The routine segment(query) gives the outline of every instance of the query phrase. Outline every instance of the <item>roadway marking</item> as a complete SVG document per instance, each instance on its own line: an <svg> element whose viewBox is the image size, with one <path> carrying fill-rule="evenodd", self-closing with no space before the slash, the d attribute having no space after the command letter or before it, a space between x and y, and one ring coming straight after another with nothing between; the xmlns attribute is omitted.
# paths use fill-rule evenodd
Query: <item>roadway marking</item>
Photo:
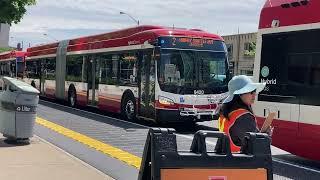
<svg viewBox="0 0 320 180"><path fill-rule="evenodd" d="M141 162L141 158L122 150L102 142L79 133L66 128L57 124L51 122L47 120L37 117L36 120L37 123L56 132L61 134L67 137L75 140L90 147L91 148L95 149L111 157L115 158L124 162L127 164L132 166L138 169L140 169Z"/></svg>

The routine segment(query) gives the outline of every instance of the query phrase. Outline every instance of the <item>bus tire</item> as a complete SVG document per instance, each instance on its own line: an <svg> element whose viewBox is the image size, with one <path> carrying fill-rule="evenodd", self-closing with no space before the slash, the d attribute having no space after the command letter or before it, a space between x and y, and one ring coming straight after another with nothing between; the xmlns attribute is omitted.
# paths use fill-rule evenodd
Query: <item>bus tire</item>
<svg viewBox="0 0 320 180"><path fill-rule="evenodd" d="M136 117L136 103L135 99L133 95L127 94L124 98L121 105L121 113L124 119L130 121L134 121Z"/></svg>
<svg viewBox="0 0 320 180"><path fill-rule="evenodd" d="M76 90L74 86L70 86L68 93L68 103L70 107L76 107L77 101L77 95Z"/></svg>
<svg viewBox="0 0 320 180"><path fill-rule="evenodd" d="M36 86L35 81L32 81L31 84L32 87L36 88Z"/></svg>

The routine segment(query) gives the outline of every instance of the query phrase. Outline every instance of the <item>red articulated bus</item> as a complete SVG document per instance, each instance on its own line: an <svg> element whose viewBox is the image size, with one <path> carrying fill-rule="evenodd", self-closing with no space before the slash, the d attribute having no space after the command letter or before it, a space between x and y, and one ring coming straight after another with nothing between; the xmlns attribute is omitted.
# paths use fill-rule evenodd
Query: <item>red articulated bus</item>
<svg viewBox="0 0 320 180"><path fill-rule="evenodd" d="M320 5L320 0L267 0L261 14L258 34L254 76L256 81L266 82L267 86L258 96L258 100L254 108L259 120L261 124L269 111L277 111L277 118L274 122L275 129L272 140L273 145L296 155L315 160L320 160L320 120L318 119L320 115L320 28L320 15L319 11Z"/></svg>
<svg viewBox="0 0 320 180"><path fill-rule="evenodd" d="M178 122L211 120L216 113L219 101L226 96L229 73L226 45L220 36L199 30L193 30L145 25L103 34L62 41L57 43L34 47L27 49L26 76L25 81L33 85L41 91L42 95L53 98L65 100L72 106L94 106L103 111L121 113L126 119L130 120L136 117L159 122Z"/></svg>

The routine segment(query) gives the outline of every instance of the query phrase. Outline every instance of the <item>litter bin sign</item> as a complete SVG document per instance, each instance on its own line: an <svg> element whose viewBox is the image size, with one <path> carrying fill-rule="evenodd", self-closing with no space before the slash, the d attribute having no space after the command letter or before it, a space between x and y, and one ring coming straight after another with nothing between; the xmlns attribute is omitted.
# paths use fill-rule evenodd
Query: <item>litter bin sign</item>
<svg viewBox="0 0 320 180"><path fill-rule="evenodd" d="M28 139L33 136L33 130L36 117L36 108L38 104L39 98L39 91L30 85L16 79L7 77L3 77L3 83L2 92L0 92L0 131L3 135L9 139L15 140L24 139L22 140Z"/></svg>

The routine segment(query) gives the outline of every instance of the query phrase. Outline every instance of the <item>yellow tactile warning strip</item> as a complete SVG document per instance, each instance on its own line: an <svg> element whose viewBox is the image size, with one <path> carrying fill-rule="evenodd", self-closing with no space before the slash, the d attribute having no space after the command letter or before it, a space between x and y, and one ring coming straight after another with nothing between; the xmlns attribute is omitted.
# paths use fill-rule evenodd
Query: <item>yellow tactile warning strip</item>
<svg viewBox="0 0 320 180"><path fill-rule="evenodd" d="M107 144L79 133L66 128L62 126L56 124L44 119L37 117L36 122L41 125L65 136L73 139L79 142L97 150L111 157L115 158L124 162L127 164L132 166L138 169L140 169L141 162L141 158L139 157Z"/></svg>

